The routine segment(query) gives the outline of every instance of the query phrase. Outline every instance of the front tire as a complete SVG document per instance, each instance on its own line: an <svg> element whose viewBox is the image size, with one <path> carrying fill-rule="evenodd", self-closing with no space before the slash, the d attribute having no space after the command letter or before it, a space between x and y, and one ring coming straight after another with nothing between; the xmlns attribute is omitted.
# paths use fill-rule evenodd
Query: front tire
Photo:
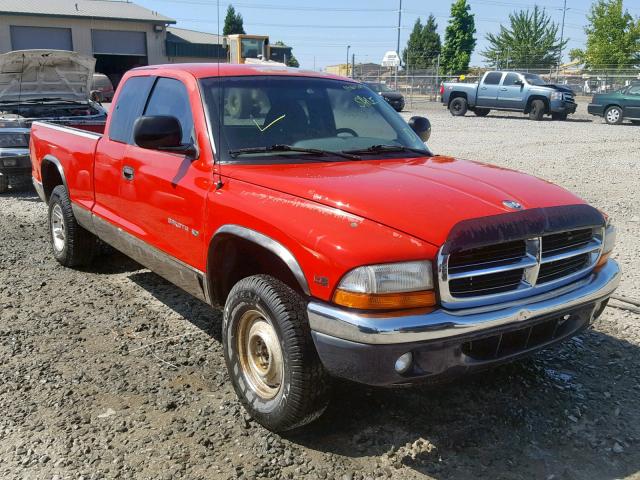
<svg viewBox="0 0 640 480"><path fill-rule="evenodd" d="M542 121L545 111L545 105L544 101L536 99L532 101L529 113L529 119L536 121Z"/></svg>
<svg viewBox="0 0 640 480"><path fill-rule="evenodd" d="M466 99L462 97L456 97L450 102L449 107L450 113L454 116L464 116L468 109L468 103Z"/></svg>
<svg viewBox="0 0 640 480"><path fill-rule="evenodd" d="M474 111L475 115L479 117L483 117L487 116L490 112L490 109L480 108L476 108Z"/></svg>
<svg viewBox="0 0 640 480"><path fill-rule="evenodd" d="M623 119L623 113L621 108L617 106L611 106L605 111L604 118L606 123L612 125L618 125L622 123Z"/></svg>
<svg viewBox="0 0 640 480"><path fill-rule="evenodd" d="M49 227L52 252L56 260L65 267L76 267L90 264L96 250L97 238L78 224L73 214L72 206L65 187L60 185L54 188L49 199Z"/></svg>
<svg viewBox="0 0 640 480"><path fill-rule="evenodd" d="M242 279L232 289L225 304L223 324L223 340L225 360L235 391L244 407L255 420L269 430L276 432L291 430L314 421L322 414L328 405L330 389L328 377L322 366L312 341L306 313L306 303L300 295L279 280L267 275L258 275Z"/></svg>

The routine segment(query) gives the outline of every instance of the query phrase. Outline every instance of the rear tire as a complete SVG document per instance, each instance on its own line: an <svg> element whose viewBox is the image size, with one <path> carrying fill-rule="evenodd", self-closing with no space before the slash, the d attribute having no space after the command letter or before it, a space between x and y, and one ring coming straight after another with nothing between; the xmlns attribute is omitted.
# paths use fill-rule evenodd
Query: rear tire
<svg viewBox="0 0 640 480"><path fill-rule="evenodd" d="M568 117L568 114L564 113L552 113L552 120L559 121L566 121Z"/></svg>
<svg viewBox="0 0 640 480"><path fill-rule="evenodd" d="M483 117L487 116L490 112L490 109L480 108L476 108L474 111L475 115L479 117Z"/></svg>
<svg viewBox="0 0 640 480"><path fill-rule="evenodd" d="M449 107L450 113L454 116L464 116L468 109L468 104L466 99L462 97L456 97L450 102Z"/></svg>
<svg viewBox="0 0 640 480"><path fill-rule="evenodd" d="M529 119L536 121L541 121L545 113L545 105L544 101L536 99L532 101L529 113Z"/></svg>
<svg viewBox="0 0 640 480"><path fill-rule="evenodd" d="M623 119L623 113L621 108L617 106L611 106L605 111L604 118L606 123L612 125L618 125L622 123Z"/></svg>
<svg viewBox="0 0 640 480"><path fill-rule="evenodd" d="M276 432L291 430L314 421L324 412L329 401L330 387L328 377L322 366L311 337L306 311L306 302L300 295L279 280L267 275L255 275L241 280L233 287L225 303L223 322L223 342L226 365L236 393L244 407L255 420L269 430Z"/></svg>
<svg viewBox="0 0 640 480"><path fill-rule="evenodd" d="M71 204L65 187L60 185L54 188L51 194L49 202L49 228L52 251L56 260L65 267L72 267L85 266L91 263L97 246L97 238L78 224L74 216Z"/></svg>
<svg viewBox="0 0 640 480"><path fill-rule="evenodd" d="M6 193L9 189L9 180L8 176L0 174L0 193Z"/></svg>

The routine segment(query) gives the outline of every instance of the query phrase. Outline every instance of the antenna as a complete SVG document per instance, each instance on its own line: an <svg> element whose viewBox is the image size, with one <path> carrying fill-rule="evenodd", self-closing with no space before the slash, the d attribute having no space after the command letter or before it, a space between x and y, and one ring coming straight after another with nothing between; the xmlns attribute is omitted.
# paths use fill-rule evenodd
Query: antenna
<svg viewBox="0 0 640 480"><path fill-rule="evenodd" d="M222 80L220 74L220 52L217 58L218 90L218 97L219 101L218 108L219 112L218 117L218 140L221 141L221 126L223 121L224 109L224 96L222 90ZM217 163L218 171L218 179L215 186L216 190L220 190L223 186L221 167L221 152L216 152L214 162ZM220 41L220 0L217 0L217 31L218 41ZM215 141L213 138L212 142L215 146Z"/></svg>

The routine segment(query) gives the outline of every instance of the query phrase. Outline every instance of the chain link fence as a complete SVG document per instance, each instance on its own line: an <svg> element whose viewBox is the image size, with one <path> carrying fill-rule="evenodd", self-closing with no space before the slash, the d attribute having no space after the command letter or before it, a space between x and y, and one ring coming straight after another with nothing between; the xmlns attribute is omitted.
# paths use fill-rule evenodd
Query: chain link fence
<svg viewBox="0 0 640 480"><path fill-rule="evenodd" d="M486 70L477 70L467 75L461 76L441 75L435 69L425 70L403 70L396 72L395 69L372 64L356 65L353 70L353 77L363 82L370 83L381 83L404 94L406 104L408 109L419 108L422 103L440 101L440 87L443 82L457 82L474 83L478 82ZM578 95L586 96L613 91L627 86L633 82L640 82L640 70L636 69L609 71L605 70L589 71L563 71L554 67L543 69L535 68L519 69L518 71L538 74L547 82L569 87Z"/></svg>

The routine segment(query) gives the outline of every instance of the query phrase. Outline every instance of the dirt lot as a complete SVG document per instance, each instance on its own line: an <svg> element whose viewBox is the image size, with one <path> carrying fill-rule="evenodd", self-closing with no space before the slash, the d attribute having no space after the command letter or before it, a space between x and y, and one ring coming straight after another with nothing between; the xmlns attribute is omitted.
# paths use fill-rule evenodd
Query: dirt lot
<svg viewBox="0 0 640 480"><path fill-rule="evenodd" d="M220 311L205 306L119 254L103 258L97 267L84 271L64 270L49 255L45 207L31 190L0 196L0 236L3 242L0 273L0 479L190 478L327 478L350 479L475 478L607 479L640 477L640 314L609 307L592 329L573 340L521 362L444 386L403 390L376 390L350 384L337 384L336 400L322 419L302 433L283 437L268 433L245 416L226 377L220 342ZM581 113L567 122L531 122L518 115L453 118L436 103L419 112L433 120L433 151L524 170L565 186L611 214L620 231L616 257L626 270L619 293L640 299L640 127L603 125Z"/></svg>

